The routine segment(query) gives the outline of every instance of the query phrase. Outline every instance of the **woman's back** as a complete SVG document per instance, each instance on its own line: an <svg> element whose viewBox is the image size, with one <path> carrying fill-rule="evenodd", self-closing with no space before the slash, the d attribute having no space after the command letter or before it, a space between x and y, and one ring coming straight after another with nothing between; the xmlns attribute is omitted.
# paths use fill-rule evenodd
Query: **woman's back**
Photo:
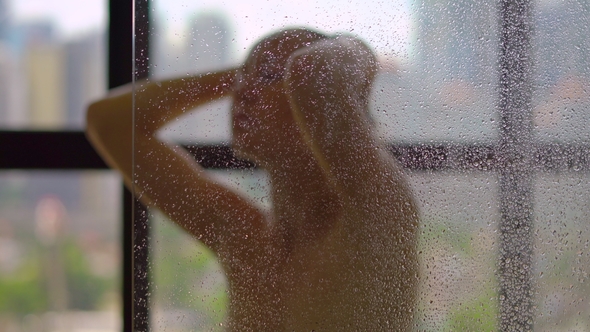
<svg viewBox="0 0 590 332"><path fill-rule="evenodd" d="M358 195L343 197L324 192L309 200L313 202L290 214L293 219L282 222L302 225L310 222L294 219L305 217L320 220L324 229L297 236L297 243L292 243L275 228L269 234L267 242L258 253L259 257L253 260L254 265L243 269L234 275L229 274L232 303L230 328L237 331L405 331L410 329L417 295L418 271L415 247L417 212L411 197L400 199L400 195L407 195L409 191L400 191L399 180L391 177L398 173L392 159L384 153L383 165L375 165L375 175L358 187ZM282 211L281 200L292 206L297 204L290 200L273 198L280 203L275 211ZM304 213L300 211L315 211L315 213Z"/></svg>

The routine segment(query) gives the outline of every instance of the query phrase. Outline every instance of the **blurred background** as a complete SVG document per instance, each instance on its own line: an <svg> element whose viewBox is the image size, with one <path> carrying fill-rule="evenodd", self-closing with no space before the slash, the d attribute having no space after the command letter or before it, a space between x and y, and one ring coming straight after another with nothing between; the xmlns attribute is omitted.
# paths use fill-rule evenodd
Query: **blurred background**
<svg viewBox="0 0 590 332"><path fill-rule="evenodd" d="M351 33L365 40L376 51L381 67L370 105L380 139L391 144L494 144L499 137L498 92L498 19L496 3L467 0L450 2L438 0L350 1L345 4L335 1L313 2L153 0L149 2L150 27L149 76L154 79L183 76L239 64L255 40L282 27L307 26L329 33ZM0 331L121 331L122 263L121 217L123 208L120 177L109 171L0 171ZM86 104L106 93L108 6L107 0L0 0L0 131L34 130L69 131L83 130ZM409 172L410 181L421 206L422 219L420 245L423 278L416 325L420 331L493 331L498 329L498 295L497 268L500 191L497 172L453 169ZM536 331L590 331L588 276L590 272L589 242L590 178L586 170L569 168L561 171L537 171L533 176L534 216L534 325ZM589 118L590 40L590 5L581 0L534 0L532 136L539 143L575 146L590 144ZM150 211L151 328L155 331L222 331L227 301L225 281L213 254L154 211ZM164 139L189 144L227 144L230 140L228 100L209 105L177 121L161 132ZM262 171L217 171L211 171L219 180L249 195L264 208L269 208L266 178Z"/></svg>
<svg viewBox="0 0 590 332"><path fill-rule="evenodd" d="M120 235L121 231L122 192L119 176L109 171L41 171L3 170L0 174L0 331L121 331L121 272L122 252ZM106 92L107 62L107 2L103 0L78 2L71 1L0 0L0 130L23 130L66 131L81 130L84 126L84 110L89 101L100 97ZM30 151L32 157L38 151Z"/></svg>

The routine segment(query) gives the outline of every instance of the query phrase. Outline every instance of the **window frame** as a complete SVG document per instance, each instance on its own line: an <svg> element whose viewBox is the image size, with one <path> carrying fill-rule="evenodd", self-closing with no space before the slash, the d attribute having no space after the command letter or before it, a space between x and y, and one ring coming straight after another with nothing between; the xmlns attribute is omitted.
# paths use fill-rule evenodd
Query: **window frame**
<svg viewBox="0 0 590 332"><path fill-rule="evenodd" d="M504 300L500 300L499 330L533 330L532 296L532 236L531 232L519 233L522 228L532 229L532 183L537 172L590 171L590 144L545 144L533 142L531 138L531 92L531 49L532 13L530 0L500 0L498 6L500 21L500 50L499 59L500 85L497 108L501 115L500 138L496 144L481 145L465 144L433 144L391 145L390 150L406 169L434 172L449 170L459 170L493 172L499 176L501 220L500 229L500 247L498 260L500 287L500 295L504 295ZM0 130L0 170L108 170L107 166L94 151L81 131L32 131ZM126 189L123 196L123 281L122 285L123 303L123 331L149 331L149 227L144 227L148 221L145 207L141 206ZM149 49L149 0L109 0L109 24L108 87L113 88L147 76L148 68L147 53ZM205 168L252 168L253 164L235 158L229 146L185 146ZM527 250L524 254L512 250L515 240L522 241L523 237L528 239ZM526 268L530 273L518 279L513 271L517 268ZM527 213L522 213L512 208L515 198ZM521 286L523 290L518 296L508 291ZM521 265L508 265L508 261L518 261ZM522 188L516 196L512 194L515 188ZM519 317L515 321L501 317Z"/></svg>

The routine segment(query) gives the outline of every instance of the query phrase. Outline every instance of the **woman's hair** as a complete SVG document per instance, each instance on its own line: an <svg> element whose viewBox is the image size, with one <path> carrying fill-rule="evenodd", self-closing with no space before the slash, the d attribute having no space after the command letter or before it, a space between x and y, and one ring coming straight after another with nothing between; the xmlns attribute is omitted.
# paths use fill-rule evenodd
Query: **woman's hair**
<svg viewBox="0 0 590 332"><path fill-rule="evenodd" d="M285 67L290 56L296 51L302 48L307 47L316 42L333 37L305 28L292 28L278 31L264 38L254 45L249 54L247 62L253 67L249 68L258 75L258 78L266 82L271 82L282 79L285 72ZM369 91L375 77L371 75L370 81L363 97L368 104ZM368 51L367 55L372 55L376 64L376 59L370 48L363 41L358 40ZM369 123L373 125L374 121L366 107L367 113L365 114Z"/></svg>
<svg viewBox="0 0 590 332"><path fill-rule="evenodd" d="M262 79L273 80L282 78L286 64L291 54L299 49L309 46L313 43L324 39L328 39L329 36L318 32L303 28L292 28L276 32L264 38L254 45L248 57L253 63L253 70L259 74Z"/></svg>
<svg viewBox="0 0 590 332"><path fill-rule="evenodd" d="M312 43L321 40L330 38L328 35L305 28L290 28L288 29L280 30L265 37L255 44L250 52L251 55L261 48L267 48L271 45L275 48L288 54L292 53L298 49L308 46Z"/></svg>

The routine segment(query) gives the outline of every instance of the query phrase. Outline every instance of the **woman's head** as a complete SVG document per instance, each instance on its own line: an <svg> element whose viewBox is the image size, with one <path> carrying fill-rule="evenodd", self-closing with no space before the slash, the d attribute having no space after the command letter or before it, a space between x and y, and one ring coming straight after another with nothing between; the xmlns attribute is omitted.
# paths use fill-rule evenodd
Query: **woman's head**
<svg viewBox="0 0 590 332"><path fill-rule="evenodd" d="M254 45L239 73L236 81L233 110L233 123L234 147L241 157L251 158L257 161L267 153L276 153L282 148L290 148L278 141L286 137L294 144L299 136L298 129L292 117L289 102L284 90L282 82L287 62L290 56L296 51L328 37L320 33L300 28L283 30L266 37Z"/></svg>
<svg viewBox="0 0 590 332"><path fill-rule="evenodd" d="M299 28L282 30L264 38L253 47L244 65L243 71L249 73L254 73L260 80L269 82L282 79L285 70L285 66L291 54L300 49L309 46L313 43L321 40L329 38L328 36L311 30Z"/></svg>
<svg viewBox="0 0 590 332"><path fill-rule="evenodd" d="M253 47L238 74L234 90L233 119L233 142L234 148L240 157L249 158L261 164L270 158L277 158L281 160L296 155L295 150L301 151L302 146L307 149L292 113L288 95L283 82L287 64L291 56L297 51L320 41L330 38L326 35L306 29L299 28L279 31L263 39ZM367 46L368 54L373 54Z"/></svg>

